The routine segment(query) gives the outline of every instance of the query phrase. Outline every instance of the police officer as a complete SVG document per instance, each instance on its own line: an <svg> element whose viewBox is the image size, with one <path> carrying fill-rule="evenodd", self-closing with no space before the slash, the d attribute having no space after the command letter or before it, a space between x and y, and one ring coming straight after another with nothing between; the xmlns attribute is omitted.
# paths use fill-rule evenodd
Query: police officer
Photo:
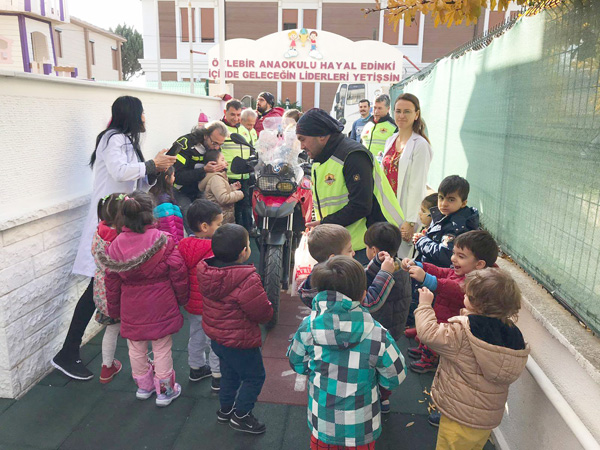
<svg viewBox="0 0 600 450"><path fill-rule="evenodd" d="M395 195L379 164L374 160L373 156L364 146L342 134L344 126L322 109L314 108L305 113L300 119L296 127L297 136L303 150L314 160L312 168L313 198L317 220L306 225L312 227L322 223L334 223L346 227L352 236L352 246L356 253L355 258L363 264L368 264L364 235L368 226L375 222L387 221L398 226L403 222L403 215Z"/></svg>

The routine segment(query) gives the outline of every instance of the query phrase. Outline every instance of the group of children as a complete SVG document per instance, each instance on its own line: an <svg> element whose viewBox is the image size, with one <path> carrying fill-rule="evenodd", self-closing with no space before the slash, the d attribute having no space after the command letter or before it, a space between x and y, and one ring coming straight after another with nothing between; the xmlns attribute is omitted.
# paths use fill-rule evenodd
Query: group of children
<svg viewBox="0 0 600 450"><path fill-rule="evenodd" d="M366 269L355 260L350 234L343 226L320 224L309 233L308 249L318 264L299 288L300 300L312 309L293 337L287 353L293 370L308 376L308 425L311 431L311 449L336 448L373 449L382 429L381 414L389 413L391 392L405 379L407 366L396 342L404 335L415 338L420 346L408 349L408 355L416 359L407 367L418 373L436 370L431 395L438 412L429 417L432 424L439 425L438 448L482 448L494 427L500 423L509 386L524 369L529 349L514 322L520 306L520 291L511 277L494 266L499 250L491 234L479 229L477 209L467 207L468 181L454 175L443 180L436 195L424 199L420 216L424 229L414 235L417 258L400 260L395 256L402 240L399 228L383 221L369 227L364 237L369 263ZM192 203L186 215L194 235L161 232L180 226L169 189L158 188L152 193L114 193L99 201L97 216L101 219L91 248L97 265L94 288L98 322L107 325L102 345L101 383L108 383L121 369L121 363L114 358L118 333L127 339L137 398L144 400L156 395L157 406L167 406L181 394L172 361L172 336L184 326L180 306L189 312L190 332L188 350L191 382L211 377L211 389L219 394L218 422L248 433L263 434L267 427L251 413L265 380L259 324L270 321L273 311L254 266L245 263L251 254L247 229L225 221L227 213L216 203L203 198ZM173 185L166 174L163 186ZM153 359L149 358L148 345L152 346Z"/></svg>
<svg viewBox="0 0 600 450"><path fill-rule="evenodd" d="M499 248L490 234L480 229L477 209L466 206L470 186L466 179L452 175L441 182L438 193L429 195L423 200L420 217L423 229L414 235L416 258L395 259L402 237L399 228L389 223L377 223L368 228L364 238L370 264L364 269L354 261L350 233L341 226L326 224L317 226L308 237L309 252L317 262L311 274L299 287L300 299L312 310L299 327L288 350L291 368L309 378L308 425L312 432L311 449L373 449L381 430L381 414L389 413L391 391L406 377L404 360L395 343L402 335L416 339L419 345L408 349L411 370L418 373L437 371L430 394L437 410L429 416L429 423L439 427L437 449L482 449L493 429L500 424L509 385L517 379L525 366L529 349L515 323L520 306L521 294L514 280L495 265Z"/></svg>

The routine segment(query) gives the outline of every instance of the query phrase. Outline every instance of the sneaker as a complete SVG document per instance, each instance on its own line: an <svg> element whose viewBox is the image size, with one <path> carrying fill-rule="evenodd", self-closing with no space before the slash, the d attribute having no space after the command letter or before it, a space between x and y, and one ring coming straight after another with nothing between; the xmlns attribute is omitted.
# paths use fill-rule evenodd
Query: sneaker
<svg viewBox="0 0 600 450"><path fill-rule="evenodd" d="M119 360L114 359L113 364L109 367L102 365L100 377L100 383L105 384L109 383L117 373L121 372L122 365Z"/></svg>
<svg viewBox="0 0 600 450"><path fill-rule="evenodd" d="M251 411L242 417L238 417L237 413L234 413L229 422L230 426L235 430L247 433L254 434L261 434L265 432L266 428L265 424L259 422L254 416Z"/></svg>
<svg viewBox="0 0 600 450"><path fill-rule="evenodd" d="M150 390L146 390L141 388L138 388L136 392L136 398L139 400L146 400L148 399L156 392L154 388Z"/></svg>
<svg viewBox="0 0 600 450"><path fill-rule="evenodd" d="M406 337L410 339L414 339L416 336L417 335L416 328L406 328L404 333Z"/></svg>
<svg viewBox="0 0 600 450"><path fill-rule="evenodd" d="M211 391L215 392L215 393L220 391L220 383L221 377L215 377L213 376L211 380Z"/></svg>
<svg viewBox="0 0 600 450"><path fill-rule="evenodd" d="M412 371L421 374L429 372L435 372L437 369L438 363L421 359L422 360L411 362L409 366Z"/></svg>
<svg viewBox="0 0 600 450"><path fill-rule="evenodd" d="M433 411L428 417L428 420L429 424L435 427L439 427L439 425L441 417L441 413L437 411Z"/></svg>
<svg viewBox="0 0 600 450"><path fill-rule="evenodd" d="M163 393L158 394L156 400L156 405L160 407L165 407L171 404L172 401L180 396L181 392L181 387L178 383L174 383L173 388L169 389Z"/></svg>
<svg viewBox="0 0 600 450"><path fill-rule="evenodd" d="M197 369L190 368L189 379L191 381L196 382L208 377L212 375L211 371L210 366L206 365Z"/></svg>
<svg viewBox="0 0 600 450"><path fill-rule="evenodd" d="M75 360L71 360L62 356L60 352L51 360L51 365L69 377L76 380L89 380L93 378L94 374L84 365L80 359Z"/></svg>
<svg viewBox="0 0 600 450"><path fill-rule="evenodd" d="M382 400L380 401L380 405L381 413L384 414L388 414L390 411L390 401L388 400Z"/></svg>
<svg viewBox="0 0 600 450"><path fill-rule="evenodd" d="M234 407L230 407L232 408L227 412L223 412L222 408L217 411L217 419L218 423L224 424L229 423L235 411Z"/></svg>
<svg viewBox="0 0 600 450"><path fill-rule="evenodd" d="M419 360L422 358L422 352L420 347L410 347L412 348L408 348L407 352L409 357Z"/></svg>

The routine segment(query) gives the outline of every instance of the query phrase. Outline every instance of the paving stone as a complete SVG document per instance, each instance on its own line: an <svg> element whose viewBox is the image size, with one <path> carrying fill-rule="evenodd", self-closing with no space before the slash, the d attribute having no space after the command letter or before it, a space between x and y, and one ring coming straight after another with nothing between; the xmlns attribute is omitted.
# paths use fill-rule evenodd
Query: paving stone
<svg viewBox="0 0 600 450"><path fill-rule="evenodd" d="M293 450L307 450L310 446L310 431L307 422L307 406L288 406L288 415L286 419L287 426L285 432L283 441L280 449Z"/></svg>
<svg viewBox="0 0 600 450"><path fill-rule="evenodd" d="M90 391L86 396L68 395L66 388L36 386L0 416L0 443L4 444L13 449L22 448L26 446L48 449L57 449L77 425L96 405L101 395L101 391Z"/></svg>
<svg viewBox="0 0 600 450"><path fill-rule="evenodd" d="M0 399L0 414L4 413L7 409L13 405L16 401L12 399Z"/></svg>
<svg viewBox="0 0 600 450"><path fill-rule="evenodd" d="M128 395L118 392L105 392L102 401L79 424L59 448L66 450L70 449L77 450L95 450L135 448L161 450L171 448L186 422L195 403L192 399L181 397L175 400L168 407L160 408L155 405L154 397L145 401L137 400L133 394Z"/></svg>

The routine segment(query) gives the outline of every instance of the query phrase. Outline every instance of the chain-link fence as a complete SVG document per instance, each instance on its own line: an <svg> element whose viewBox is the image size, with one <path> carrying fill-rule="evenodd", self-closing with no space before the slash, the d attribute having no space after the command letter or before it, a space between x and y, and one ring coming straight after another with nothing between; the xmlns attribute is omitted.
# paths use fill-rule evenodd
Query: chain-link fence
<svg viewBox="0 0 600 450"><path fill-rule="evenodd" d="M487 40L480 40L436 62L434 67L395 86L391 93L410 92L419 97L433 146L434 156L429 176L430 185L437 186L443 177L454 173L464 175L471 184L470 205L480 209L484 226L496 237L502 248L533 276L547 287L554 296L596 332L600 331L600 2L592 0L573 0L533 17L521 17Z"/></svg>

